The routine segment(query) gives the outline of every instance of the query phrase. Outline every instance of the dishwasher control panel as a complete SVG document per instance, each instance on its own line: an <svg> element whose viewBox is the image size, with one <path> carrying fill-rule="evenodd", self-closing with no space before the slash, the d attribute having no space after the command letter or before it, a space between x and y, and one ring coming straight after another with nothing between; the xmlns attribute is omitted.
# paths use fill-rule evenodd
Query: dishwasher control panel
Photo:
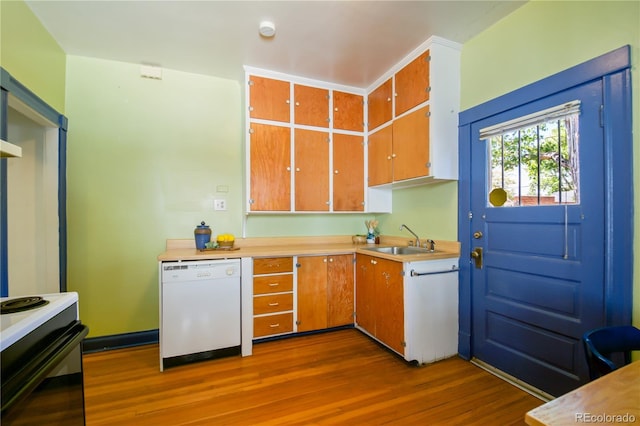
<svg viewBox="0 0 640 426"><path fill-rule="evenodd" d="M240 259L224 259L226 260L202 261L165 262L162 266L162 282L186 281L209 279L216 279L237 276L241 276Z"/></svg>

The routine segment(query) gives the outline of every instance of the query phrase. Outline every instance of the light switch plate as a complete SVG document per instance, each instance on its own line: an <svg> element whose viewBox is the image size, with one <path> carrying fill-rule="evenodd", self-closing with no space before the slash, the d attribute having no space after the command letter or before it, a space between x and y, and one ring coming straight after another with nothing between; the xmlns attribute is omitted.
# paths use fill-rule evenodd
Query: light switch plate
<svg viewBox="0 0 640 426"><path fill-rule="evenodd" d="M217 199L215 200L214 201L214 210L219 211L223 211L227 210L227 207L226 200L222 199Z"/></svg>

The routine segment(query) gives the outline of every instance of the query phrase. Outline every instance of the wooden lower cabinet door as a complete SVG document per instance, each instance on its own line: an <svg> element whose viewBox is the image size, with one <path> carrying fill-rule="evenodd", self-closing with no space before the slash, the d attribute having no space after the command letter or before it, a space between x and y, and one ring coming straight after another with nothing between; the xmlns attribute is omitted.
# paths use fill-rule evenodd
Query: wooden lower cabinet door
<svg viewBox="0 0 640 426"><path fill-rule="evenodd" d="M375 267L375 300L374 304L376 308L376 337L391 348L401 354L404 354L404 299L402 267L402 263L378 258Z"/></svg>
<svg viewBox="0 0 640 426"><path fill-rule="evenodd" d="M328 327L335 327L354 323L354 258L352 254L346 254L344 255L338 255L328 256L327 269L327 294L328 303L327 307L328 315Z"/></svg>
<svg viewBox="0 0 640 426"><path fill-rule="evenodd" d="M297 298L297 331L299 332L323 329L327 328L327 256L298 257Z"/></svg>
<svg viewBox="0 0 640 426"><path fill-rule="evenodd" d="M362 328L372 335L376 336L376 325L374 307L375 288L374 281L375 257L364 255L356 253L356 323Z"/></svg>

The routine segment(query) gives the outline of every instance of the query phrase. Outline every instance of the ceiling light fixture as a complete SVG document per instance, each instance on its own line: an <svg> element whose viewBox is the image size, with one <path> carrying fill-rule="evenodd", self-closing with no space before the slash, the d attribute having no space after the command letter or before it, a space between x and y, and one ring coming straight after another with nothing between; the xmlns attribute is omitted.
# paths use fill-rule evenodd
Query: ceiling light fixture
<svg viewBox="0 0 640 426"><path fill-rule="evenodd" d="M259 32L261 36L269 38L274 36L276 31L274 23L269 21L262 21L259 26Z"/></svg>

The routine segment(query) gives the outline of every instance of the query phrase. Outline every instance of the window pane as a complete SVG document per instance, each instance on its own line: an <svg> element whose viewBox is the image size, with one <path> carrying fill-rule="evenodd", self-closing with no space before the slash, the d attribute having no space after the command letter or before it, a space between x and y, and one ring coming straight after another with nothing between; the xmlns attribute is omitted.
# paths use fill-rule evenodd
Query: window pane
<svg viewBox="0 0 640 426"><path fill-rule="evenodd" d="M489 192L500 187L508 194L505 206L555 205L568 203L573 204L579 203L578 130L578 113L502 134L490 138L490 171Z"/></svg>

